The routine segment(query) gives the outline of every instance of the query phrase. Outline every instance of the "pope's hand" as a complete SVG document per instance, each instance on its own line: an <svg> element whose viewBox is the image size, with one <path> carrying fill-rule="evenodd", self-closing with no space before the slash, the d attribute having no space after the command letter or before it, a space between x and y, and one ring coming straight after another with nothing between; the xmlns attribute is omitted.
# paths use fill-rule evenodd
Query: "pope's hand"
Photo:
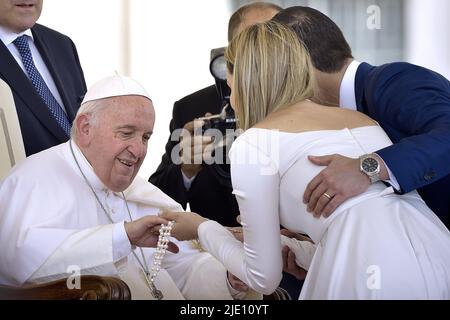
<svg viewBox="0 0 450 320"><path fill-rule="evenodd" d="M181 241L197 239L198 237L198 228L200 224L208 220L197 214L192 212L164 212L159 216L167 220L175 222L172 228L171 236L172 236Z"/></svg>
<svg viewBox="0 0 450 320"><path fill-rule="evenodd" d="M156 216L146 216L131 222L125 222L125 230L130 241L133 246L144 247L156 247L158 240L158 235L154 234L152 231L155 226L168 223L168 221L160 217ZM170 242L169 241L167 250L176 253L180 250L174 243Z"/></svg>

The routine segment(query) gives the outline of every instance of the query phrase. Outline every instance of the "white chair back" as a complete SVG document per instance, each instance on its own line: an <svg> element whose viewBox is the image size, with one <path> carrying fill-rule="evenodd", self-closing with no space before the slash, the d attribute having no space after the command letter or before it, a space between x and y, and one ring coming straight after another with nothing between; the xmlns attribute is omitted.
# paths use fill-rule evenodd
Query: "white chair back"
<svg viewBox="0 0 450 320"><path fill-rule="evenodd" d="M26 157L23 142L20 126L12 93L10 87L0 78L0 180L4 178L12 167L17 163Z"/></svg>

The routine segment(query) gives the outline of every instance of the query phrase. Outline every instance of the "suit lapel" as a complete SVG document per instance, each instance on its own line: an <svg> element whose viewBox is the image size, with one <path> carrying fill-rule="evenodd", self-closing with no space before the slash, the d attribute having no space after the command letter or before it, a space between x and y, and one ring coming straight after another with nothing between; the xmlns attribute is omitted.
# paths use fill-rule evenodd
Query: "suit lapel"
<svg viewBox="0 0 450 320"><path fill-rule="evenodd" d="M5 45L0 40L0 74L5 81L11 88L15 96L22 100L23 104L41 123L45 127L57 138L62 141L67 141L67 135L50 112L47 106L37 92L33 85L24 72L20 67ZM47 63L47 57L43 57ZM16 103L16 108L20 108Z"/></svg>
<svg viewBox="0 0 450 320"><path fill-rule="evenodd" d="M15 96L22 100L24 105L43 125L59 139L63 141L67 140L66 134L56 121L30 81L18 64L5 45L0 40L0 73L2 77L8 84L11 88Z"/></svg>

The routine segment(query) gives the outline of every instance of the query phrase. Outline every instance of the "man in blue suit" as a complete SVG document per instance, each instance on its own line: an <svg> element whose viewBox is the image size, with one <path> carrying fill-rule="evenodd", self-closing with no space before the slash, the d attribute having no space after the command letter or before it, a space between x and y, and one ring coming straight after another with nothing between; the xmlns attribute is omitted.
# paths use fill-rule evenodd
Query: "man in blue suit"
<svg viewBox="0 0 450 320"><path fill-rule="evenodd" d="M71 39L64 35L46 27L35 23L41 15L43 0L22 1L6 0L0 0L0 77L11 87L13 94L27 156L64 142L69 139L70 126L86 91L86 86L83 73L75 46Z"/></svg>
<svg viewBox="0 0 450 320"><path fill-rule="evenodd" d="M364 192L371 183L381 180L393 186L397 193L402 194L417 189L430 208L437 214L447 227L449 227L450 209L450 82L439 74L427 69L407 63L391 63L376 67L365 63L360 63L354 60L350 48L341 31L333 21L317 10L307 7L295 6L281 11L272 19L291 27L309 50L315 71L316 81L315 100L323 104L355 109L366 114L378 122L386 132L394 144L391 146L363 156L359 159L353 159L338 155L333 155L309 158L314 164L327 167L310 182L304 194L304 202L308 204L308 208L316 216L328 216L346 199Z"/></svg>

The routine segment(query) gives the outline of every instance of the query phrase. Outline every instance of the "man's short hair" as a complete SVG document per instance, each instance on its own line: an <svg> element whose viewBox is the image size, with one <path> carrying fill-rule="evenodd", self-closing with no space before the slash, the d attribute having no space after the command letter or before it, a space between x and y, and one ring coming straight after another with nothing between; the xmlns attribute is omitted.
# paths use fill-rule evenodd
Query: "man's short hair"
<svg viewBox="0 0 450 320"><path fill-rule="evenodd" d="M281 7L275 4L267 2L255 2L243 6L233 13L229 20L228 29L228 40L230 43L244 18L246 13L251 10L263 10L272 9L277 11L281 11L282 9Z"/></svg>
<svg viewBox="0 0 450 320"><path fill-rule="evenodd" d="M331 73L337 72L343 68L347 59L353 58L351 49L339 27L328 17L319 11L310 7L298 6L294 6L283 10L276 14L272 20L282 23L292 28L295 32L300 41L304 43L310 54L314 67L322 72Z"/></svg>

